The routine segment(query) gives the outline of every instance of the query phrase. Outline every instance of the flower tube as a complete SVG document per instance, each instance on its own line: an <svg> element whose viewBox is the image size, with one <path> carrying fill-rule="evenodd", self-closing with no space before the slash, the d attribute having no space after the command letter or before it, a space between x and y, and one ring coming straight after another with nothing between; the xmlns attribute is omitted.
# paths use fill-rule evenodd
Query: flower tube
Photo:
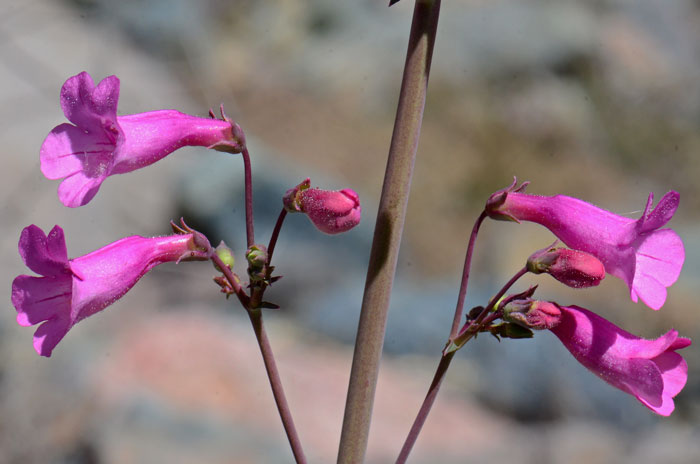
<svg viewBox="0 0 700 464"><path fill-rule="evenodd" d="M673 399L685 386L687 379L687 362L676 351L691 346L691 339L679 337L677 331L671 330L655 340L648 340L634 336L592 312L576 306L563 307L559 306L561 313L559 324L550 329L581 364L612 386L632 395L647 407L659 415L669 416L675 408Z"/></svg>
<svg viewBox="0 0 700 464"><path fill-rule="evenodd" d="M30 225L23 230L19 242L19 252L26 265L42 277L22 275L15 278L12 285L12 302L18 312L17 321L21 326L29 326L41 323L34 335L34 347L40 355L49 357L56 346L71 328L81 320L102 310L126 294L144 274L159 264L175 261L208 259L211 250L204 236L198 233L148 238L137 236L126 237L84 256L68 260L63 228L56 226L46 235L37 225Z"/></svg>
<svg viewBox="0 0 700 464"><path fill-rule="evenodd" d="M66 117L72 124L65 123L55 127L45 139L40 150L41 172L49 179L64 179L58 189L58 197L64 205L71 207L83 206L93 198L104 180L110 175L126 173L154 163L183 146L201 146L234 153L240 152L244 143L241 129L222 115L225 120L195 117L172 110L164 110L121 116L116 116L120 82L116 76L108 76L96 86L88 72L83 72L66 80L61 90L60 100L62 109Z"/></svg>
<svg viewBox="0 0 700 464"><path fill-rule="evenodd" d="M629 286L631 299L636 303L639 297L650 308L657 310L663 306L667 295L666 289L678 279L685 257L683 244L679 236L671 229L661 229L673 216L679 204L679 193L672 191L663 196L656 207L652 208L654 194L650 194L642 216L637 220L617 215L578 199L562 195L551 196L539 196L522 193L525 185L515 189L515 183L510 187L495 193L488 199L486 213L493 219L534 222L546 227L563 242L571 248L589 253L598 258L604 265L606 272L623 280Z"/></svg>

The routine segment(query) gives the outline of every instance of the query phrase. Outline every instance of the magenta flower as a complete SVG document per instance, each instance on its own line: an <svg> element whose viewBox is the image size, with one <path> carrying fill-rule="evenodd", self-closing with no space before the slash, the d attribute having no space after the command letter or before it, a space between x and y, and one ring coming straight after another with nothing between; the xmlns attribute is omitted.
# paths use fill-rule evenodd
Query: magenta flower
<svg viewBox="0 0 700 464"><path fill-rule="evenodd" d="M40 150L41 171L49 179L65 178L58 188L59 198L64 205L74 207L85 205L94 197L103 181L110 175L126 173L154 163L183 146L203 146L231 152L240 152L242 141L240 129L228 120L195 117L172 110L163 110L123 116L116 116L119 93L119 79L115 76L107 77L96 86L88 72L83 72L68 79L63 85L60 98L62 110L71 124L62 124L54 128L45 139Z"/></svg>
<svg viewBox="0 0 700 464"><path fill-rule="evenodd" d="M486 212L494 219L535 222L546 227L571 248L589 253L600 259L608 273L622 279L630 289L630 297L636 303L640 297L647 306L657 310L663 306L667 293L666 289L678 279L685 257L683 244L679 236L671 229L661 229L673 216L679 204L679 194L673 191L668 192L653 209L653 194L650 194L644 211L638 220L617 215L575 198L562 195L548 197L521 193L526 184L515 190L515 183L510 187L495 193L487 201Z"/></svg>
<svg viewBox="0 0 700 464"><path fill-rule="evenodd" d="M34 337L34 347L40 355L49 357L55 347L71 328L81 320L98 312L110 305L127 293L145 273L159 264L184 259L207 259L210 252L209 244L200 233L149 238L133 236L122 239L84 256L68 260L63 229L56 225L47 236L38 226L30 225L22 231L19 242L19 252L26 266L43 277L21 275L15 278L12 285L12 301L18 313L17 322L23 326L31 326L45 321L36 331Z"/></svg>
<svg viewBox="0 0 700 464"><path fill-rule="evenodd" d="M674 398L685 386L687 379L687 362L675 351L691 346L691 339L680 337L674 329L654 340L647 340L634 336L594 313L576 306L560 307L561 313L560 323L551 330L578 361L588 369L611 385L634 396L643 404L656 413L667 417L674 411Z"/></svg>
<svg viewBox="0 0 700 464"><path fill-rule="evenodd" d="M358 194L349 188L338 191L331 191L314 188L310 188L310 179L307 179L297 186L287 191L283 199L285 209L289 212L304 212L316 227L321 231L328 234L338 234L349 230L358 225L361 219L361 208Z"/></svg>

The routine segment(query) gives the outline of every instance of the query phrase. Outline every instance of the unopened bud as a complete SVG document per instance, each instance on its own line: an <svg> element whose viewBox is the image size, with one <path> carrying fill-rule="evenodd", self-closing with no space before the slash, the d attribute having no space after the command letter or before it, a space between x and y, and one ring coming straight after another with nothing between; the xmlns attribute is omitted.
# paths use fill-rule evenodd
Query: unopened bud
<svg viewBox="0 0 700 464"><path fill-rule="evenodd" d="M358 194L349 188L338 191L323 190L316 188L310 188L310 180L308 179L288 191L283 198L284 208L289 212L304 212L316 227L321 231L328 234L335 234L347 231L359 224L361 217L361 208Z"/></svg>
<svg viewBox="0 0 700 464"><path fill-rule="evenodd" d="M268 256L266 247L262 245L252 245L246 252L246 259L248 262L248 273L251 280L256 281L264 280L268 278L267 268Z"/></svg>
<svg viewBox="0 0 700 464"><path fill-rule="evenodd" d="M503 308L503 321L516 323L524 327L536 330L550 329L558 325L561 317L561 312L559 308L556 304L549 302L537 300L516 300L506 304Z"/></svg>
<svg viewBox="0 0 700 464"><path fill-rule="evenodd" d="M597 286L605 276L605 268L601 261L593 255L580 251L563 248L549 247L536 252L529 257L527 263L527 270L536 274L547 273L566 285L575 288Z"/></svg>
<svg viewBox="0 0 700 464"><path fill-rule="evenodd" d="M235 263L235 259L232 251L222 240L219 245L216 247L215 252L221 261L230 269L232 269ZM216 269L223 272L216 263L215 265Z"/></svg>

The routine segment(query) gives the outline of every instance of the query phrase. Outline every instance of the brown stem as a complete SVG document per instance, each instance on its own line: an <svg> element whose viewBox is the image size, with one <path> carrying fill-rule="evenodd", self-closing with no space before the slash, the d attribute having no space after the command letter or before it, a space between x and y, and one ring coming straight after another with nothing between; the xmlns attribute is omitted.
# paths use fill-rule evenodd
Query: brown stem
<svg viewBox="0 0 700 464"><path fill-rule="evenodd" d="M263 324L262 315L262 311L258 309L252 309L247 311L250 319L258 342L275 401L286 433L294 456L297 463L306 463L306 459L302 447L283 389L280 377L269 341Z"/></svg>
<svg viewBox="0 0 700 464"><path fill-rule="evenodd" d="M473 227L470 237L467 249L458 299L449 338L449 340L453 340L457 335L462 317L470 273L470 269L474 247L479 230L482 223L487 216L486 212L484 210L478 218Z"/></svg>
<svg viewBox="0 0 700 464"><path fill-rule="evenodd" d="M287 213L286 209L283 208L280 213L278 217L277 221L275 225L267 248L268 256L268 263L271 263L272 257L281 229L283 223L286 217Z"/></svg>
<svg viewBox="0 0 700 464"><path fill-rule="evenodd" d="M493 313L487 317L501 298L515 282L527 272L526 267L518 271L489 302L475 320L464 326L457 337L449 342L441 358L434 377L427 394L397 459L396 463L401 464L405 463L416 441L431 410L445 374L457 349L451 344L457 344L461 347L485 326L501 315Z"/></svg>
<svg viewBox="0 0 700 464"><path fill-rule="evenodd" d="M397 459L396 464L401 464L405 463L419 435L436 398L445 374L456 352L452 352L442 356L433 379L426 396Z"/></svg>
<svg viewBox="0 0 700 464"><path fill-rule="evenodd" d="M338 463L351 464L363 462L366 451L379 366L384 339L391 290L393 283L417 147L425 103L430 66L437 28L441 0L416 0L397 112L374 234L354 352L338 456Z"/></svg>
<svg viewBox="0 0 700 464"><path fill-rule="evenodd" d="M247 246L250 247L255 243L254 232L253 205L252 178L252 174L250 156L247 147L241 151L244 163L244 175L245 197L245 218L246 224Z"/></svg>
<svg viewBox="0 0 700 464"><path fill-rule="evenodd" d="M307 463L303 450L284 392L272 349L263 324L261 309L251 309L251 300L245 292L231 270L215 253L210 258L221 270L248 314L256 336L263 359L266 371L272 390L274 399L294 456L297 463Z"/></svg>

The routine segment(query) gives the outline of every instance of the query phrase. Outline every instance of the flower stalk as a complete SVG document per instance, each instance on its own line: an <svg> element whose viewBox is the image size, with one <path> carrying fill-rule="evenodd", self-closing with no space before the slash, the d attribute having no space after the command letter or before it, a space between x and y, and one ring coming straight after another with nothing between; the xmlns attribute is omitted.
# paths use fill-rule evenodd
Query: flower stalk
<svg viewBox="0 0 700 464"><path fill-rule="evenodd" d="M368 438L379 366L384 339L387 316L413 170L425 103L430 67L437 29L441 0L417 0L415 4L409 41L396 117L378 212L357 333L338 455L338 462L343 464L360 463L364 461Z"/></svg>
<svg viewBox="0 0 700 464"><path fill-rule="evenodd" d="M476 240L480 227L487 215L485 211L480 214L480 215L474 225L471 233L467 249L457 304L450 333L449 340L453 340L457 335L462 318L465 299L467 291L473 252Z"/></svg>

